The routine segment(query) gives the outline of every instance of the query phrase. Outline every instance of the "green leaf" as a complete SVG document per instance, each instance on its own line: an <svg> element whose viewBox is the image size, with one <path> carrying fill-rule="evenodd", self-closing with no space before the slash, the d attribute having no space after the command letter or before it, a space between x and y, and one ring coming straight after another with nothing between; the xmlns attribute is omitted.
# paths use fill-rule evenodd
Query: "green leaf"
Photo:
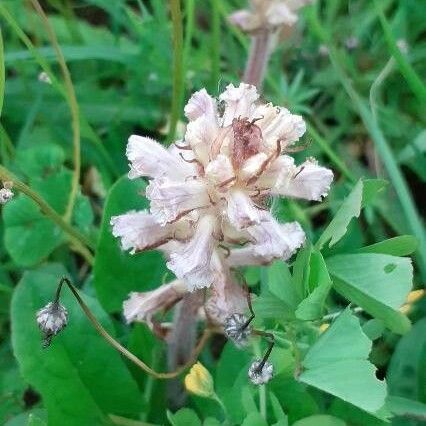
<svg viewBox="0 0 426 426"><path fill-rule="evenodd" d="M298 379L302 382L320 389L371 413L377 413L384 404L386 395L386 384L375 377L375 367L368 360L368 356L371 349L372 343L362 331L358 320L349 310L345 310L309 350L302 363L304 370ZM364 391L368 388L368 398Z"/></svg>
<svg viewBox="0 0 426 426"><path fill-rule="evenodd" d="M421 320L414 324L410 332L400 339L391 358L387 372L387 378L390 394L414 400L419 400L426 404L426 335L425 331L426 327L426 318L422 318Z"/></svg>
<svg viewBox="0 0 426 426"><path fill-rule="evenodd" d="M99 300L104 308L109 312L121 311L123 302L131 291L144 291L160 285L166 272L165 263L160 253L152 251L132 255L121 250L119 239L113 237L110 222L112 216L126 213L130 210L142 210L148 207L147 199L139 194L145 187L143 180L129 180L126 175L115 183L111 188L106 201L101 228L101 232L95 258L94 271L94 283Z"/></svg>
<svg viewBox="0 0 426 426"><path fill-rule="evenodd" d="M359 180L348 196L344 200L342 204L332 220L320 237L316 244L317 249L321 249L324 245L328 243L328 247L331 247L337 243L346 233L349 224L354 217L359 217L362 208L370 204L374 200L378 193L384 189L387 184L386 180L378 179L367 179L365 180Z"/></svg>
<svg viewBox="0 0 426 426"><path fill-rule="evenodd" d="M260 296L256 298L253 302L254 309L257 318L262 319L268 319L285 320L294 319L295 316L294 311L286 302L272 294L267 291L263 291Z"/></svg>
<svg viewBox="0 0 426 426"><path fill-rule="evenodd" d="M268 426L268 424L262 416L258 413L250 413L244 420L242 424L242 426Z"/></svg>
<svg viewBox="0 0 426 426"><path fill-rule="evenodd" d="M396 256L404 256L408 255L412 253L417 249L418 245L418 240L414 236L408 235L405 235L396 237L383 241L361 248L356 251L359 253L378 253L391 255Z"/></svg>
<svg viewBox="0 0 426 426"><path fill-rule="evenodd" d="M35 320L36 311L51 301L56 289L58 278L64 275L64 269L57 265L49 264L37 270L26 272L17 287L12 300L12 338L15 356L18 360L23 377L41 394L49 415L49 423L74 426L101 424L108 424L107 415L112 414L135 416L140 412L141 398L136 385L119 354L104 341L96 332L69 291L65 287L61 297L62 304L67 307L69 314L69 325L53 341L49 348L43 349L41 345L41 336ZM113 334L112 324L95 299L81 294L94 314L107 330Z"/></svg>
<svg viewBox="0 0 426 426"><path fill-rule="evenodd" d="M167 417L172 426L189 426L187 425L196 426L202 426L201 422L196 413L191 409L187 408L183 408L175 413L171 413L170 411L167 411Z"/></svg>
<svg viewBox="0 0 426 426"><path fill-rule="evenodd" d="M421 402L412 400L405 398L394 396L389 396L386 401L387 407L395 416L399 416L413 418L422 421L426 422L426 404Z"/></svg>
<svg viewBox="0 0 426 426"><path fill-rule="evenodd" d="M313 320L321 318L324 308L325 302L332 285L325 262L320 252L312 252L310 259L309 288L313 288L313 291L298 305L296 312L296 318L303 320Z"/></svg>
<svg viewBox="0 0 426 426"><path fill-rule="evenodd" d="M26 196L21 194L7 203L4 207L3 211L3 215L5 226L5 247L12 258L18 265L25 266L31 266L38 263L45 258L64 241L63 233L58 226L40 212L38 206L30 199Z"/></svg>
<svg viewBox="0 0 426 426"><path fill-rule="evenodd" d="M287 264L283 261L277 260L271 265L267 268L268 284L269 291L274 295L284 301L292 308L296 308L299 300L295 286Z"/></svg>
<svg viewBox="0 0 426 426"><path fill-rule="evenodd" d="M334 288L345 297L360 306L371 315L382 320L388 328L397 333L404 333L409 330L410 326L408 319L397 310L405 301L412 286L412 277L413 271L410 259L381 254L351 254L335 256L327 259L328 270L332 276Z"/></svg>
<svg viewBox="0 0 426 426"><path fill-rule="evenodd" d="M288 426L288 418L283 409L278 399L272 391L270 391L269 394L270 399L275 418L278 423L274 424L277 426L279 425L282 426Z"/></svg>
<svg viewBox="0 0 426 426"><path fill-rule="evenodd" d="M333 246L335 244L343 237L352 218L359 217L361 209L363 186L362 180L359 180L349 195L345 199L334 217L322 234L316 244L316 248L321 249L327 242L329 247Z"/></svg>
<svg viewBox="0 0 426 426"><path fill-rule="evenodd" d="M328 415L315 415L313 416L307 417L303 419L299 420L292 425L294 426L345 426L346 424L344 421L336 417Z"/></svg>

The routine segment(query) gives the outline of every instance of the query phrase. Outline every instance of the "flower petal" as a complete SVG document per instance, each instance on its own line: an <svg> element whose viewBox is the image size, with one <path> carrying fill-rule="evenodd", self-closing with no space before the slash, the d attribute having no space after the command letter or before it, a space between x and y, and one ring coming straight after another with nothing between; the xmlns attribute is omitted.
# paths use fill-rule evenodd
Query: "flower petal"
<svg viewBox="0 0 426 426"><path fill-rule="evenodd" d="M132 211L122 215L112 217L110 222L112 226L112 232L114 236L121 238L121 245L123 250L130 250L131 254L144 250L157 247L167 242L172 233L170 226L162 226L155 220L154 216L145 211L136 212Z"/></svg>
<svg viewBox="0 0 426 426"><path fill-rule="evenodd" d="M203 165L207 165L209 161L209 155L210 149L219 131L219 127L216 120L204 115L203 115L192 121L190 121L187 126L185 136L185 141L192 149L194 155Z"/></svg>
<svg viewBox="0 0 426 426"><path fill-rule="evenodd" d="M219 154L214 161L210 161L205 171L207 178L216 185L220 186L222 184L226 186L226 182L230 181L235 177L233 168L230 160L227 156L223 154Z"/></svg>
<svg viewBox="0 0 426 426"><path fill-rule="evenodd" d="M238 249L232 249L230 255L227 260L231 266L240 266L252 264L258 264L258 265L270 263L274 259L288 260L305 241L305 235L302 229L298 223L294 222L283 224L278 223L269 213L266 213L263 221L259 225L253 226L247 229L248 233L252 236L254 243Z"/></svg>
<svg viewBox="0 0 426 426"><path fill-rule="evenodd" d="M311 200L320 201L323 197L327 195L333 178L333 174L331 170L318 165L315 160L310 159L298 167L294 166L282 171L277 180L275 186L272 191L272 193L280 195L306 199Z"/></svg>
<svg viewBox="0 0 426 426"><path fill-rule="evenodd" d="M225 110L222 118L224 127L231 125L234 118L247 118L251 116L252 112L255 108L254 102L260 97L255 86L249 84L241 83L237 88L233 84L229 84L224 92L219 97L220 100L225 102Z"/></svg>
<svg viewBox="0 0 426 426"><path fill-rule="evenodd" d="M129 139L126 151L127 158L129 159L131 168L128 175L130 179L134 179L138 177L145 176L154 178L166 175L182 176L186 176L187 168L183 167L181 162L159 143L148 137L141 137L133 134Z"/></svg>
<svg viewBox="0 0 426 426"><path fill-rule="evenodd" d="M185 182L172 180L167 178L159 178L151 181L146 189L146 195L150 202L150 211L157 221L159 223L163 225L170 223L178 219L184 215L196 209L206 207L210 205L210 201L205 184L201 180L192 179Z"/></svg>
<svg viewBox="0 0 426 426"><path fill-rule="evenodd" d="M185 115L190 121L193 121L200 117L204 115L214 120L216 120L217 113L216 108L216 101L207 93L206 89L203 88L192 95L184 109Z"/></svg>
<svg viewBox="0 0 426 426"><path fill-rule="evenodd" d="M200 288L209 287L217 278L222 266L219 257L215 250L216 242L213 236L216 220L213 216L204 216L199 221L193 238L187 244L182 244L180 250L171 254L167 266L177 277L185 282L189 291L193 291Z"/></svg>
<svg viewBox="0 0 426 426"><path fill-rule="evenodd" d="M132 292L127 300L123 302L123 312L127 323L133 322L133 321L146 322L151 325L153 315L160 311L169 309L182 298L187 291L186 285L181 280L175 280L170 283L163 285L151 291L145 292Z"/></svg>
<svg viewBox="0 0 426 426"><path fill-rule="evenodd" d="M251 200L249 196L240 190L232 189L227 195L227 213L230 223L239 230L241 230L250 226L260 223L263 211L256 207Z"/></svg>

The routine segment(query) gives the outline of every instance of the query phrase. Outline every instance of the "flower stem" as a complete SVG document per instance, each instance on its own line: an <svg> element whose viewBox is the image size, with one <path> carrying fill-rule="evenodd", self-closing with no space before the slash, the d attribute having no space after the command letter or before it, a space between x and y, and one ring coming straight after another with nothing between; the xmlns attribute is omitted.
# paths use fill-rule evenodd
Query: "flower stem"
<svg viewBox="0 0 426 426"><path fill-rule="evenodd" d="M275 36L269 30L261 30L252 36L249 56L243 78L243 81L249 84L256 86L260 91L262 86L267 64L273 47Z"/></svg>
<svg viewBox="0 0 426 426"><path fill-rule="evenodd" d="M170 4L171 8L171 13L173 32L172 42L173 46L173 89L171 113L170 128L168 138L168 143L170 143L174 140L176 129L180 114L184 91L183 70L183 34L182 17L180 0L171 0Z"/></svg>
<svg viewBox="0 0 426 426"><path fill-rule="evenodd" d="M212 91L216 89L219 82L220 76L220 13L219 9L218 0L211 0L212 18L212 66L211 81L211 85Z"/></svg>
<svg viewBox="0 0 426 426"><path fill-rule="evenodd" d="M4 167L0 165L0 179L4 181L12 181L14 187L29 197L39 206L41 211L55 223L68 235L70 242L72 242L76 251L82 255L91 266L95 260L88 247L94 249L93 243L62 218L44 199L41 195L37 193L16 177Z"/></svg>
<svg viewBox="0 0 426 426"><path fill-rule="evenodd" d="M38 0L30 0L42 20L56 54L61 71L63 75L65 85L66 97L70 109L72 120L73 144L73 162L74 168L70 193L66 209L64 215L64 219L66 222L70 222L74 206L78 192L81 166L80 145L80 126L79 109L74 88L69 70L66 63L65 59L60 47L55 33L51 25Z"/></svg>

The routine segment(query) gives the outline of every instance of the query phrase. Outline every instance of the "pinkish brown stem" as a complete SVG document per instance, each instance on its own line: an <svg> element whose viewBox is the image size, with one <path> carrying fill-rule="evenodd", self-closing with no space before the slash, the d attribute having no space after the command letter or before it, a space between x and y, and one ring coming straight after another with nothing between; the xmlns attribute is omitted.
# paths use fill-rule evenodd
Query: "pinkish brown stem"
<svg viewBox="0 0 426 426"><path fill-rule="evenodd" d="M254 85L260 90L261 89L268 61L273 48L275 36L270 31L263 29L252 35L251 40L251 44L249 56L244 74L243 81L246 83Z"/></svg>

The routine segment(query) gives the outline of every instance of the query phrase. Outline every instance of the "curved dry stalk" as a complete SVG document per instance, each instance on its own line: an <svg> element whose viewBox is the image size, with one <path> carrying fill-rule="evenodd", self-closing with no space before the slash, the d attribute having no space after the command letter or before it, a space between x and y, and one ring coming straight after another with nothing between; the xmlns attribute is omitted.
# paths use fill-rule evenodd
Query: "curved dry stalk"
<svg viewBox="0 0 426 426"><path fill-rule="evenodd" d="M96 318L81 297L78 291L68 279L63 277L59 285L62 286L65 282L75 297L81 308L96 330L108 343L128 359L148 374L158 379L172 379L176 377L193 365L210 337L213 333L213 329L206 328L193 351L188 361L183 365L174 371L170 372L158 372L151 368L123 346L109 334ZM60 287L58 287L58 292L60 292Z"/></svg>
<svg viewBox="0 0 426 426"><path fill-rule="evenodd" d="M64 218L67 223L71 220L73 210L76 198L78 194L78 187L79 183L81 166L80 147L80 121L78 104L75 92L70 73L63 54L60 47L55 33L49 21L38 0L30 0L42 20L56 54L60 68L64 78L65 88L67 94L66 98L69 105L72 118L73 142L73 162L74 168L71 189L66 209L64 214Z"/></svg>

